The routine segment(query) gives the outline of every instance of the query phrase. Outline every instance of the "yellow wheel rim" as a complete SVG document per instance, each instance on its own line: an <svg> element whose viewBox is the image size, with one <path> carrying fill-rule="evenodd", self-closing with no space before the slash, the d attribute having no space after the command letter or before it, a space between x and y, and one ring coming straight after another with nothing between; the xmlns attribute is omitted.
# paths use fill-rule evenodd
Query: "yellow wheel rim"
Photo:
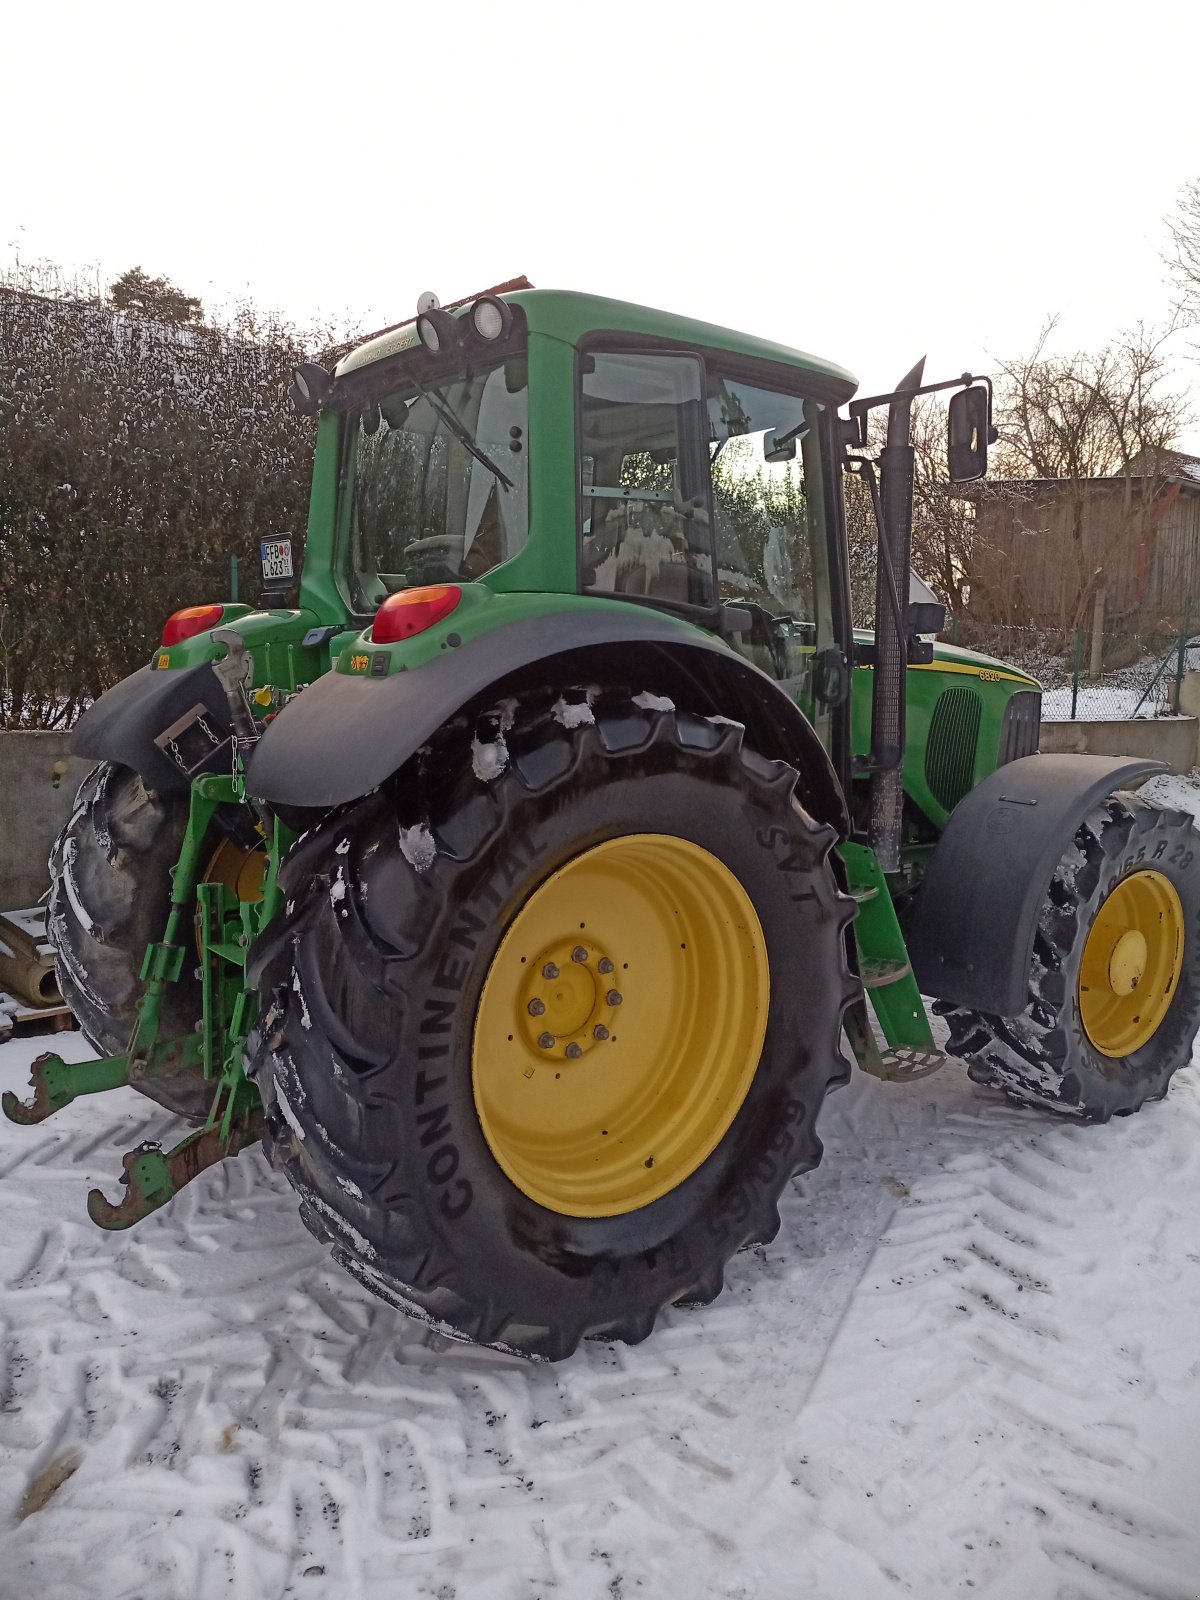
<svg viewBox="0 0 1200 1600"><path fill-rule="evenodd" d="M241 903L259 903L263 897L263 886L267 864L265 849L261 847L246 851L227 838L221 841L210 860L202 881L221 883L233 893Z"/></svg>
<svg viewBox="0 0 1200 1600"><path fill-rule="evenodd" d="M485 1137L498 1165L523 1193L551 1211L578 1217L619 1216L660 1199L694 1173L725 1137L751 1086L765 1038L770 986L765 940L753 904L739 880L717 857L689 841L669 835L639 834L616 838L579 854L534 891L508 929L486 976L476 1015L472 1060L474 1100Z"/></svg>
<svg viewBox="0 0 1200 1600"><path fill-rule="evenodd" d="M1085 945L1079 976L1079 1002L1083 1026L1093 1047L1108 1058L1129 1056L1150 1041L1167 1014L1182 971L1184 940L1184 913L1178 893L1164 874L1144 869L1121 880L1101 904Z"/></svg>
<svg viewBox="0 0 1200 1600"><path fill-rule="evenodd" d="M227 838L223 838L210 858L201 881L222 883L240 902L255 904L262 901L267 862L265 848L245 850ZM198 954L202 954L201 925L200 908L198 904L195 919L195 941Z"/></svg>

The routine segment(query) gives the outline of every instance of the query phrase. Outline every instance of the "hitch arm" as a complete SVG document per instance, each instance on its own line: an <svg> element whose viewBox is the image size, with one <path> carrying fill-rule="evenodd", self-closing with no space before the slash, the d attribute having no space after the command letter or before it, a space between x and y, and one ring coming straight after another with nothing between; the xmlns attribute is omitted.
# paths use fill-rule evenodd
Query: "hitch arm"
<svg viewBox="0 0 1200 1600"><path fill-rule="evenodd" d="M225 1137L217 1125L196 1131L165 1153L158 1144L144 1144L122 1156L125 1194L117 1204L112 1204L99 1189L90 1190L86 1206L92 1222L108 1230L122 1230L130 1227L170 1201L178 1191L207 1168L227 1157L236 1156L243 1148L261 1139L263 1120L261 1110L255 1108L242 1123L232 1126Z"/></svg>
<svg viewBox="0 0 1200 1600"><path fill-rule="evenodd" d="M128 1053L99 1060L70 1063L53 1053L40 1054L32 1063L30 1083L35 1093L29 1102L21 1102L12 1091L4 1091L1 1108L9 1120L24 1125L38 1124L79 1097L128 1085L133 1078L145 1079L169 1074L202 1063L202 1039L197 1035L167 1041L149 1050L144 1066L139 1062L135 1064Z"/></svg>

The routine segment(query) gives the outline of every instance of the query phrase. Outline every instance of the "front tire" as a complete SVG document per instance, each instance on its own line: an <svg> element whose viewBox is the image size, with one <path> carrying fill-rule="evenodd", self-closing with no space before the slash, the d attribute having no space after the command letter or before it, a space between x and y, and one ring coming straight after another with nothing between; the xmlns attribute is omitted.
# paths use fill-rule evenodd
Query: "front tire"
<svg viewBox="0 0 1200 1600"><path fill-rule="evenodd" d="M972 1080L1001 1089L1011 1099L1095 1122L1136 1111L1148 1100L1163 1098L1174 1073L1188 1063L1200 1020L1200 839L1189 816L1131 794L1114 794L1099 804L1081 825L1052 877L1035 935L1026 1008L1017 1018L999 1018L940 1002L936 1008L950 1022L949 1052L966 1060Z"/></svg>
<svg viewBox="0 0 1200 1600"><path fill-rule="evenodd" d="M666 701L609 696L588 705L522 707L486 746L442 752L418 786L412 776L326 820L288 859L281 883L293 904L255 951L262 1019L249 1062L267 1107L266 1149L300 1193L305 1221L368 1287L456 1336L557 1360L589 1335L641 1340L665 1305L714 1298L727 1260L746 1241L773 1237L783 1184L820 1160L815 1120L826 1090L849 1073L838 1047L842 1014L854 991L843 937L853 904L838 892L828 858L836 833L807 816L793 796L797 773L744 747L741 727L675 712Z"/></svg>

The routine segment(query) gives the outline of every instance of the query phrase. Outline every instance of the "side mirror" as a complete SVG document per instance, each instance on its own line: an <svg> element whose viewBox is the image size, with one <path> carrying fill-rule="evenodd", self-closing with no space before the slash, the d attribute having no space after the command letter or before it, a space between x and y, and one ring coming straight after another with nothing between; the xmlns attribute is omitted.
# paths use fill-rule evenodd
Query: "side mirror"
<svg viewBox="0 0 1200 1600"><path fill-rule="evenodd" d="M403 429L412 409L417 402L418 397L414 396L408 399L401 399L392 394L379 402L377 409L383 420L387 422L389 429L396 430Z"/></svg>
<svg viewBox="0 0 1200 1600"><path fill-rule="evenodd" d="M950 480L956 484L981 478L986 473L988 444L994 442L994 432L990 423L990 394L987 386L978 385L956 392L949 401L947 461Z"/></svg>
<svg viewBox="0 0 1200 1600"><path fill-rule="evenodd" d="M793 429L776 442L777 430L771 429L764 432L763 447L764 460L769 464L794 460L797 453L797 430Z"/></svg>
<svg viewBox="0 0 1200 1600"><path fill-rule="evenodd" d="M849 695L851 687L851 673L845 655L835 647L829 647L817 653L813 659L811 684L814 697L827 706L834 707L843 704Z"/></svg>
<svg viewBox="0 0 1200 1600"><path fill-rule="evenodd" d="M936 602L910 602L907 609L907 626L909 634L938 634L946 628L947 612L945 605Z"/></svg>

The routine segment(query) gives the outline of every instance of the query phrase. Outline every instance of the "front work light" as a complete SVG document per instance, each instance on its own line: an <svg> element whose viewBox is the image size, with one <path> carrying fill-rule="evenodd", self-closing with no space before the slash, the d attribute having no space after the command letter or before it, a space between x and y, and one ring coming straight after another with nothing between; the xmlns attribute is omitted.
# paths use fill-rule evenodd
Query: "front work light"
<svg viewBox="0 0 1200 1600"><path fill-rule="evenodd" d="M506 303L496 296L486 295L477 300L472 307L470 315L473 328L478 337L488 342L495 342L507 334L512 325L513 315Z"/></svg>
<svg viewBox="0 0 1200 1600"><path fill-rule="evenodd" d="M172 647L200 633L218 626L223 616L223 606L219 604L189 606L177 611L170 616L164 625L161 642L163 647Z"/></svg>
<svg viewBox="0 0 1200 1600"><path fill-rule="evenodd" d="M421 343L430 354L437 356L445 353L454 347L460 336L459 324L451 314L435 307L420 314L416 320L417 333Z"/></svg>
<svg viewBox="0 0 1200 1600"><path fill-rule="evenodd" d="M375 644L387 644L410 638L440 622L454 610L463 595L458 585L431 585L402 590L388 597L379 608L372 625L371 636Z"/></svg>
<svg viewBox="0 0 1200 1600"><path fill-rule="evenodd" d="M292 382L289 388L289 397L295 411L301 415L316 415L324 398L333 383L332 375L316 363L302 363L293 369Z"/></svg>

